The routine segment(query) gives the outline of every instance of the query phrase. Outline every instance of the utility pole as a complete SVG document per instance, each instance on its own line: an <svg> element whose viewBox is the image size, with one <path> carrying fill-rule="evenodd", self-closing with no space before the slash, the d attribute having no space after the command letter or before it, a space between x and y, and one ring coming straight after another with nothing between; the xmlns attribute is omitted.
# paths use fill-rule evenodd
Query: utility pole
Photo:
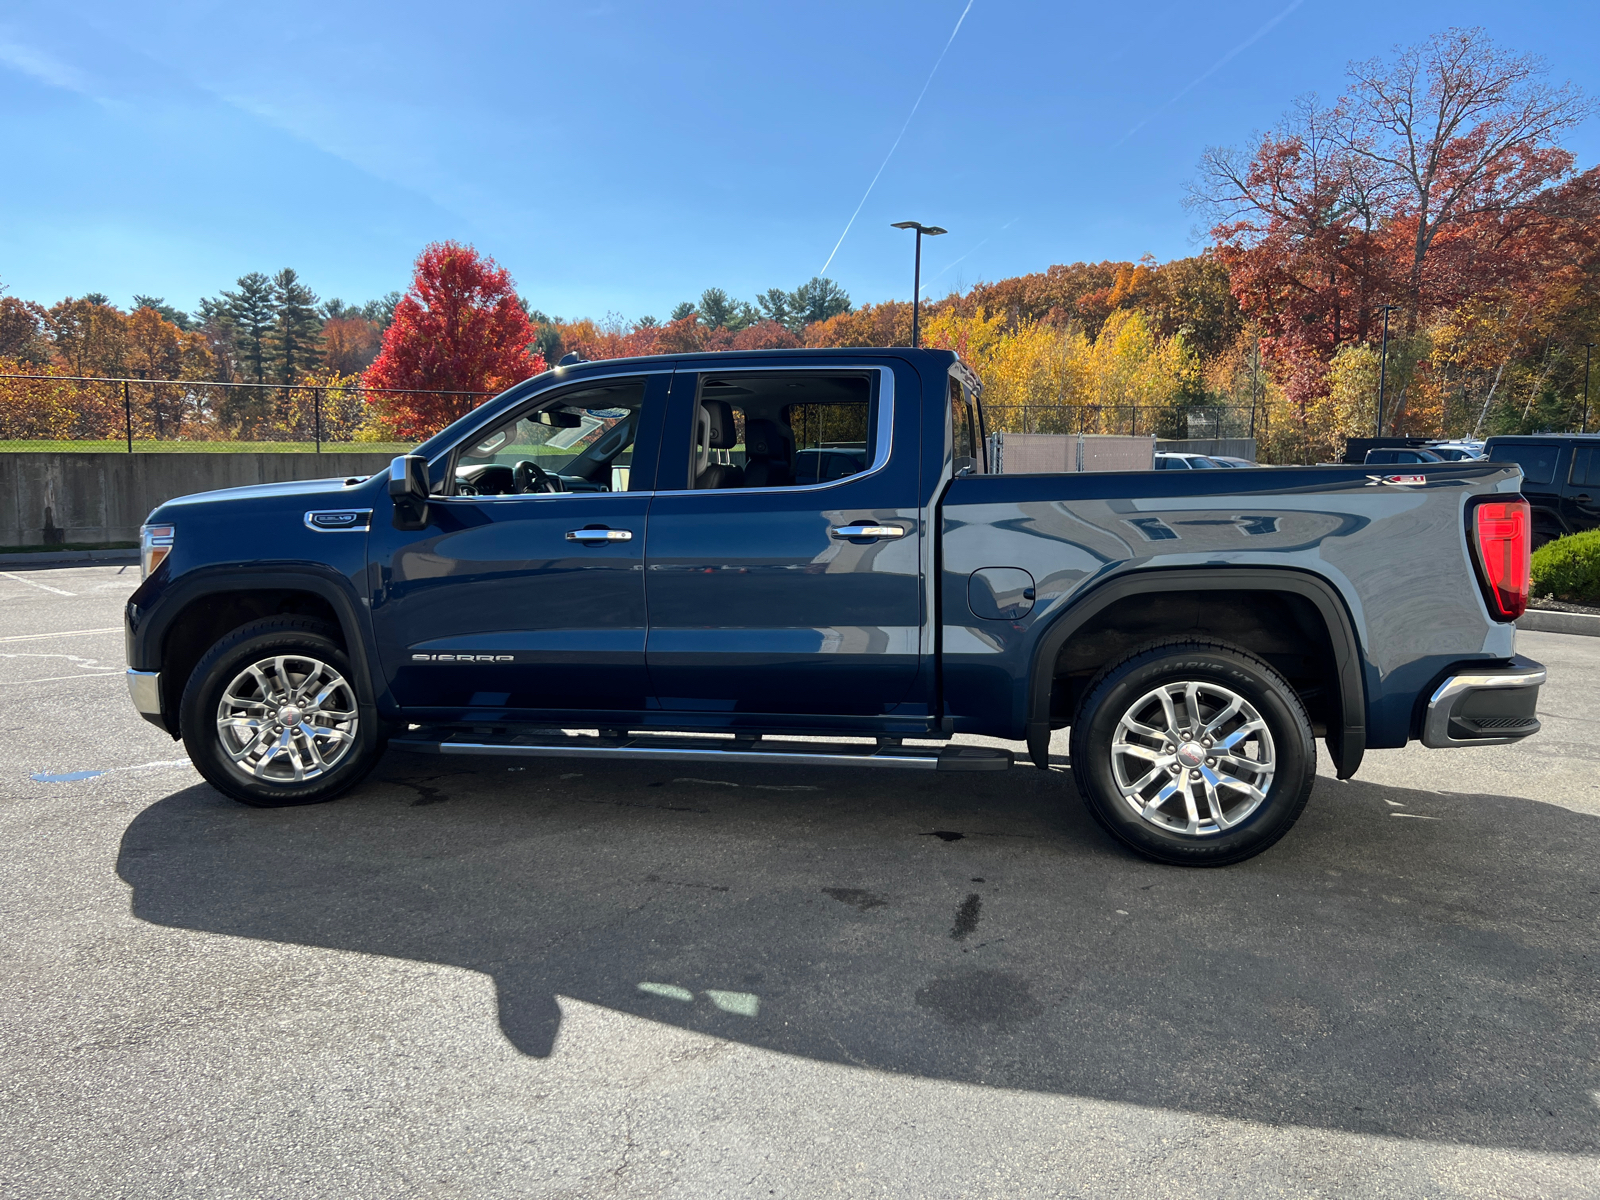
<svg viewBox="0 0 1600 1200"><path fill-rule="evenodd" d="M913 307L913 322L911 342L912 349L919 345L920 261L920 246L923 235L934 236L945 234L948 230L935 226L926 226L914 221L905 221L891 224L893 228L916 230Z"/></svg>
<svg viewBox="0 0 1600 1200"><path fill-rule="evenodd" d="M1383 326L1380 368L1380 386L1378 396L1375 432L1375 437L1382 437L1383 417L1384 413L1387 358L1387 342L1390 311L1399 306L1385 304L1381 306L1383 313Z"/></svg>
<svg viewBox="0 0 1600 1200"><path fill-rule="evenodd" d="M1589 385L1591 352L1595 343L1591 341L1584 344L1586 352L1585 359L1585 368L1583 398L1583 411L1580 432L1587 433L1587 423L1589 407Z"/></svg>
<svg viewBox="0 0 1600 1200"><path fill-rule="evenodd" d="M1256 435L1257 390L1259 383L1259 334L1255 340L1254 364L1252 376L1251 397L1252 401L1250 415L1250 438L1254 440Z"/></svg>

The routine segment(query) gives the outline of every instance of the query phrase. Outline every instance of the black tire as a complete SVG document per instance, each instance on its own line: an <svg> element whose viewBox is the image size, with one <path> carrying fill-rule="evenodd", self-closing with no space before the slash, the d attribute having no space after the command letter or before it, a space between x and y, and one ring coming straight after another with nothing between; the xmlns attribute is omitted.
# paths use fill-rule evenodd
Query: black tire
<svg viewBox="0 0 1600 1200"><path fill-rule="evenodd" d="M1303 705L1287 682L1271 666L1245 651L1221 643L1173 639L1140 648L1103 670L1086 692L1071 729L1071 765L1081 797L1094 819L1117 840L1147 858L1170 865L1219 866L1240 862L1268 849L1290 829L1305 807L1315 776L1317 750ZM1219 727L1223 742L1237 733L1241 754L1219 753L1222 747L1197 737L1149 738L1132 724L1117 738L1124 718L1164 713L1159 689L1196 683L1193 696L1202 727L1225 711L1231 695L1245 705ZM1178 734L1195 733L1186 688L1173 703L1175 713L1182 700ZM1246 761L1252 752L1271 768L1270 777ZM1264 779L1269 782L1252 792L1237 781ZM1149 774L1134 779L1149 748ZM1258 717L1270 741L1253 731ZM1155 803L1170 788L1177 788L1168 799ZM1150 781L1142 790L1134 787L1143 778ZM1185 791L1196 801L1189 809ZM1143 814L1134 806L1144 800ZM1172 723L1162 716L1163 730Z"/></svg>
<svg viewBox="0 0 1600 1200"><path fill-rule="evenodd" d="M334 799L364 778L380 758L386 739L375 714L356 700L355 677L349 660L327 624L307 617L279 616L252 621L222 638L204 655L189 678L181 700L180 717L184 746L199 772L222 793L254 807L283 807L318 803ZM236 685L230 707L252 717L257 709L270 729L283 729L278 721L288 707L251 699L250 683L239 684L251 666L283 660L288 683L283 685L272 665L260 677L292 699L296 688L305 684L313 661L336 675L321 675L311 692L329 686L328 712L351 712L355 717L342 721L323 714L322 720L295 724L294 730L313 729L314 738L292 732L287 746L272 754L272 740L244 730L224 732L219 726L220 708L231 685ZM229 752L242 750L237 741L225 747L224 738L235 738L257 748L238 763ZM268 695L257 685L253 694ZM325 767L305 759L324 760Z"/></svg>

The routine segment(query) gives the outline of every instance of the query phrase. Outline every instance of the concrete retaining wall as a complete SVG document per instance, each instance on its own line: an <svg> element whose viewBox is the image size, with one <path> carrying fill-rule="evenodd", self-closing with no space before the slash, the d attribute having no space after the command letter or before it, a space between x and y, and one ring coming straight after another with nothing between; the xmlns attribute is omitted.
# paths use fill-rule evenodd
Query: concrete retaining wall
<svg viewBox="0 0 1600 1200"><path fill-rule="evenodd" d="M20 453L0 453L0 547L98 543L136 540L139 527L153 508L171 498L203 491L281 481L370 475L385 469L392 456L386 453Z"/></svg>

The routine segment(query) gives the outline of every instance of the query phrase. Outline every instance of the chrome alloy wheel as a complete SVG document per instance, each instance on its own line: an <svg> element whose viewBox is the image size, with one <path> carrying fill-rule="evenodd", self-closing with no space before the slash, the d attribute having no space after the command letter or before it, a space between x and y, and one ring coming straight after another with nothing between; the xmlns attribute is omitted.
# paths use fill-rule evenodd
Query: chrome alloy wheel
<svg viewBox="0 0 1600 1200"><path fill-rule="evenodd" d="M218 705L216 721L221 746L228 759L243 772L268 783L298 783L324 775L340 763L354 745L358 723L357 703L351 685L330 665L304 655L280 655L260 660L241 671L226 688Z"/></svg>
<svg viewBox="0 0 1600 1200"><path fill-rule="evenodd" d="M1124 800L1143 821L1169 832L1201 837L1225 833L1255 812L1265 800L1275 772L1274 739L1258 711L1240 695L1215 683L1190 681L1165 684L1136 700L1119 720L1111 748L1113 776Z"/></svg>

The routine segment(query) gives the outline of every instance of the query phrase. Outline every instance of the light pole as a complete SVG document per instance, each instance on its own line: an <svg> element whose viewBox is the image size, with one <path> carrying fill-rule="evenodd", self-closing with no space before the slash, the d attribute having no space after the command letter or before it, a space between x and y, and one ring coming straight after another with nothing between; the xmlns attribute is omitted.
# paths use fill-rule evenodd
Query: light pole
<svg viewBox="0 0 1600 1200"><path fill-rule="evenodd" d="M1381 306L1383 313L1383 326L1380 368L1380 386L1377 407L1375 437L1381 438L1385 397L1387 357L1387 341L1390 311L1399 306L1385 304Z"/></svg>
<svg viewBox="0 0 1600 1200"><path fill-rule="evenodd" d="M1585 370L1583 400L1583 411L1580 432L1587 433L1587 420L1589 408L1589 384L1591 352L1595 342L1585 342Z"/></svg>
<svg viewBox="0 0 1600 1200"><path fill-rule="evenodd" d="M948 230L935 226L926 226L914 221L906 221L891 224L893 228L916 230L913 307L913 321L911 345L915 349L919 343L920 260L920 245L923 235L936 236L945 234Z"/></svg>

